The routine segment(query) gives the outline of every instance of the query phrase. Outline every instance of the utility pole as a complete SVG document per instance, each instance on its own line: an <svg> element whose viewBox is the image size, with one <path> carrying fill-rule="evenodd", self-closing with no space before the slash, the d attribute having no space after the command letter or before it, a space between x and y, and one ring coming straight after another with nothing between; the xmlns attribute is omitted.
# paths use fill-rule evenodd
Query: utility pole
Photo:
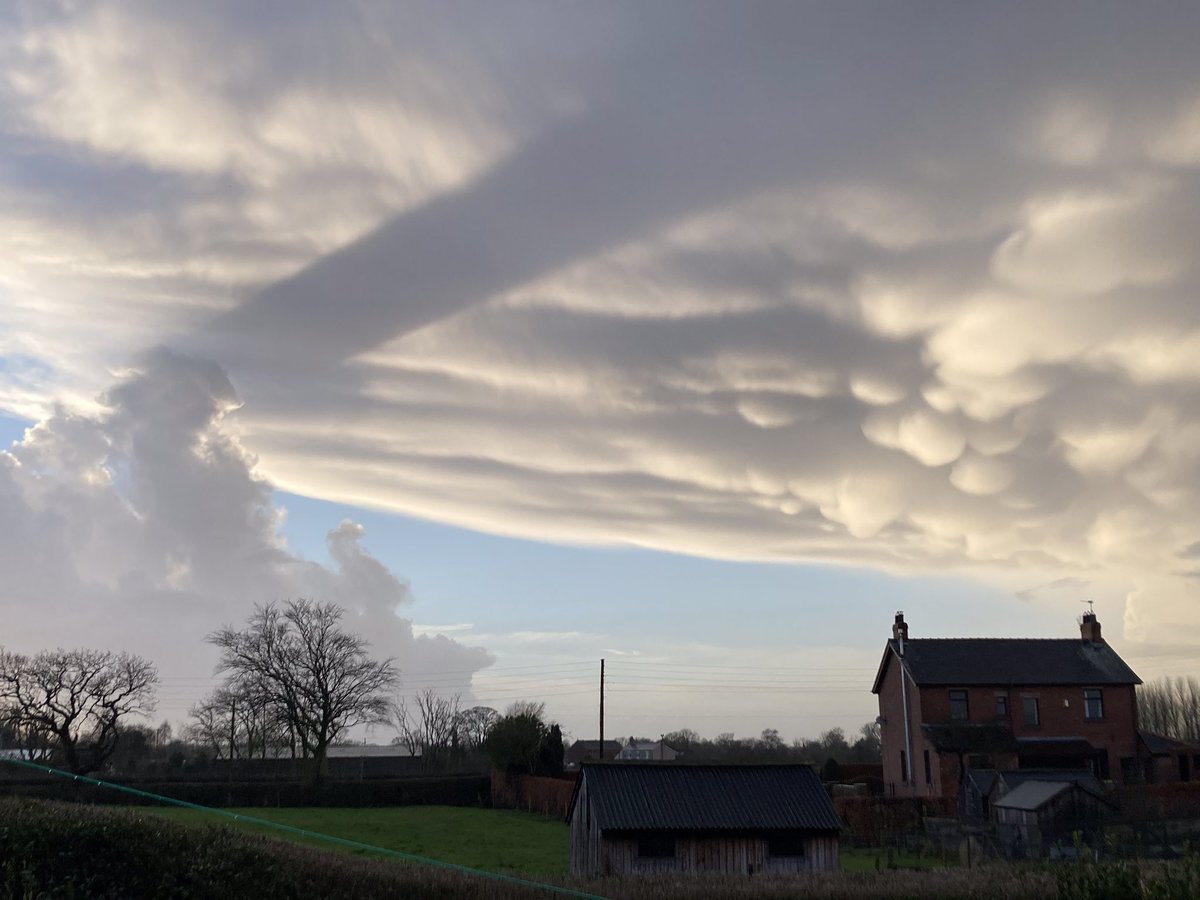
<svg viewBox="0 0 1200 900"><path fill-rule="evenodd" d="M234 778L234 758L236 750L236 715L237 705L236 698L231 698L230 703L230 740L229 763L229 783L232 788Z"/></svg>
<svg viewBox="0 0 1200 900"><path fill-rule="evenodd" d="M599 708L599 752L598 754L600 762L604 760L604 703L605 673L605 660L602 658L600 662L600 685Z"/></svg>

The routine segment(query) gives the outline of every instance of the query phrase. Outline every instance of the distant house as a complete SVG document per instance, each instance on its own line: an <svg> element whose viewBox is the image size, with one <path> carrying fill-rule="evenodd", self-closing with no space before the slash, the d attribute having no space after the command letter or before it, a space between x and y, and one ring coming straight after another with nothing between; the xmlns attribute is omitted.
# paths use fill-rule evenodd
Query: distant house
<svg viewBox="0 0 1200 900"><path fill-rule="evenodd" d="M601 742L597 740L576 740L564 751L564 769L576 770L583 762L592 762L601 760L600 748ZM603 760L612 760L616 758L622 748L619 742L612 740L603 741Z"/></svg>
<svg viewBox="0 0 1200 900"><path fill-rule="evenodd" d="M885 792L897 796L956 797L967 769L1086 768L1102 780L1136 781L1139 769L1135 687L1141 680L1102 638L1100 625L1093 612L1083 615L1079 639L1006 639L984 638L910 639L903 614L898 612L872 688L879 701Z"/></svg>
<svg viewBox="0 0 1200 900"><path fill-rule="evenodd" d="M643 874L682 872L757 874L837 871L841 822L815 772L806 765L670 765L629 763L621 765L584 764L577 778L568 813L571 873L578 875Z"/></svg>
<svg viewBox="0 0 1200 900"><path fill-rule="evenodd" d="M616 758L623 761L636 760L647 760L672 761L678 758L678 752L661 741L632 741L620 750Z"/></svg>

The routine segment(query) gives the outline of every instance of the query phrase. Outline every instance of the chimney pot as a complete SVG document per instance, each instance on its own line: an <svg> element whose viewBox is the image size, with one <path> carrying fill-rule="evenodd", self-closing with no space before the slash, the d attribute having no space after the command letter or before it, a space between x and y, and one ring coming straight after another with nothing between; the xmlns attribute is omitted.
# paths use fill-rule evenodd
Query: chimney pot
<svg viewBox="0 0 1200 900"><path fill-rule="evenodd" d="M895 616L893 627L892 629L893 639L900 641L908 640L908 627L904 620L904 616L902 611L898 611Z"/></svg>

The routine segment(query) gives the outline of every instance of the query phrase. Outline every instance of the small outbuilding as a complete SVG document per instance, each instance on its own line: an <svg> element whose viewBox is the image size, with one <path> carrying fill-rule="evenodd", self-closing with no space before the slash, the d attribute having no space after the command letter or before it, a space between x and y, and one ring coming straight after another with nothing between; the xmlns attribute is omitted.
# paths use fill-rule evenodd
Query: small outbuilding
<svg viewBox="0 0 1200 900"><path fill-rule="evenodd" d="M995 822L997 842L1006 855L1012 858L1039 858L1047 853L1052 844L1070 841L1078 833L1089 845L1096 840L1103 821L1115 813L1116 807L1103 793L1082 779L1070 780L1069 776L1060 780L1030 779L1018 785L993 802L991 812Z"/></svg>
<svg viewBox="0 0 1200 900"><path fill-rule="evenodd" d="M588 876L704 872L753 875L837 871L841 822L820 780L809 765L583 764L566 814L570 832L570 865L572 874Z"/></svg>

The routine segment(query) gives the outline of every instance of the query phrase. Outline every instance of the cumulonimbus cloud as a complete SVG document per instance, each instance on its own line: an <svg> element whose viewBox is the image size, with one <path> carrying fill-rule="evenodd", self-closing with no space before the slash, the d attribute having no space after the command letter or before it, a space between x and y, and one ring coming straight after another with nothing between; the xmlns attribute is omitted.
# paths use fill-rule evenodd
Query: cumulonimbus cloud
<svg viewBox="0 0 1200 900"><path fill-rule="evenodd" d="M256 605L304 597L340 604L346 611L346 626L368 638L374 656L393 658L400 672L457 672L459 690L469 691L471 674L492 662L488 652L440 636L416 635L402 611L412 600L408 586L364 549L362 526L344 520L327 538L331 567L290 553L279 534L282 512L273 502L272 486L254 472L254 460L228 431L222 419L240 404L232 385L218 365L161 349L145 355L101 397L99 413L77 413L61 407L0 456L0 525L7 537L0 545L6 646L29 648L72 644L127 648L149 657L174 679L203 677L212 667L213 652L202 640L209 631L245 620ZM187 684L197 700L202 687L190 680ZM174 684L170 699L179 700L180 684ZM166 703L168 714L179 716L181 709Z"/></svg>

